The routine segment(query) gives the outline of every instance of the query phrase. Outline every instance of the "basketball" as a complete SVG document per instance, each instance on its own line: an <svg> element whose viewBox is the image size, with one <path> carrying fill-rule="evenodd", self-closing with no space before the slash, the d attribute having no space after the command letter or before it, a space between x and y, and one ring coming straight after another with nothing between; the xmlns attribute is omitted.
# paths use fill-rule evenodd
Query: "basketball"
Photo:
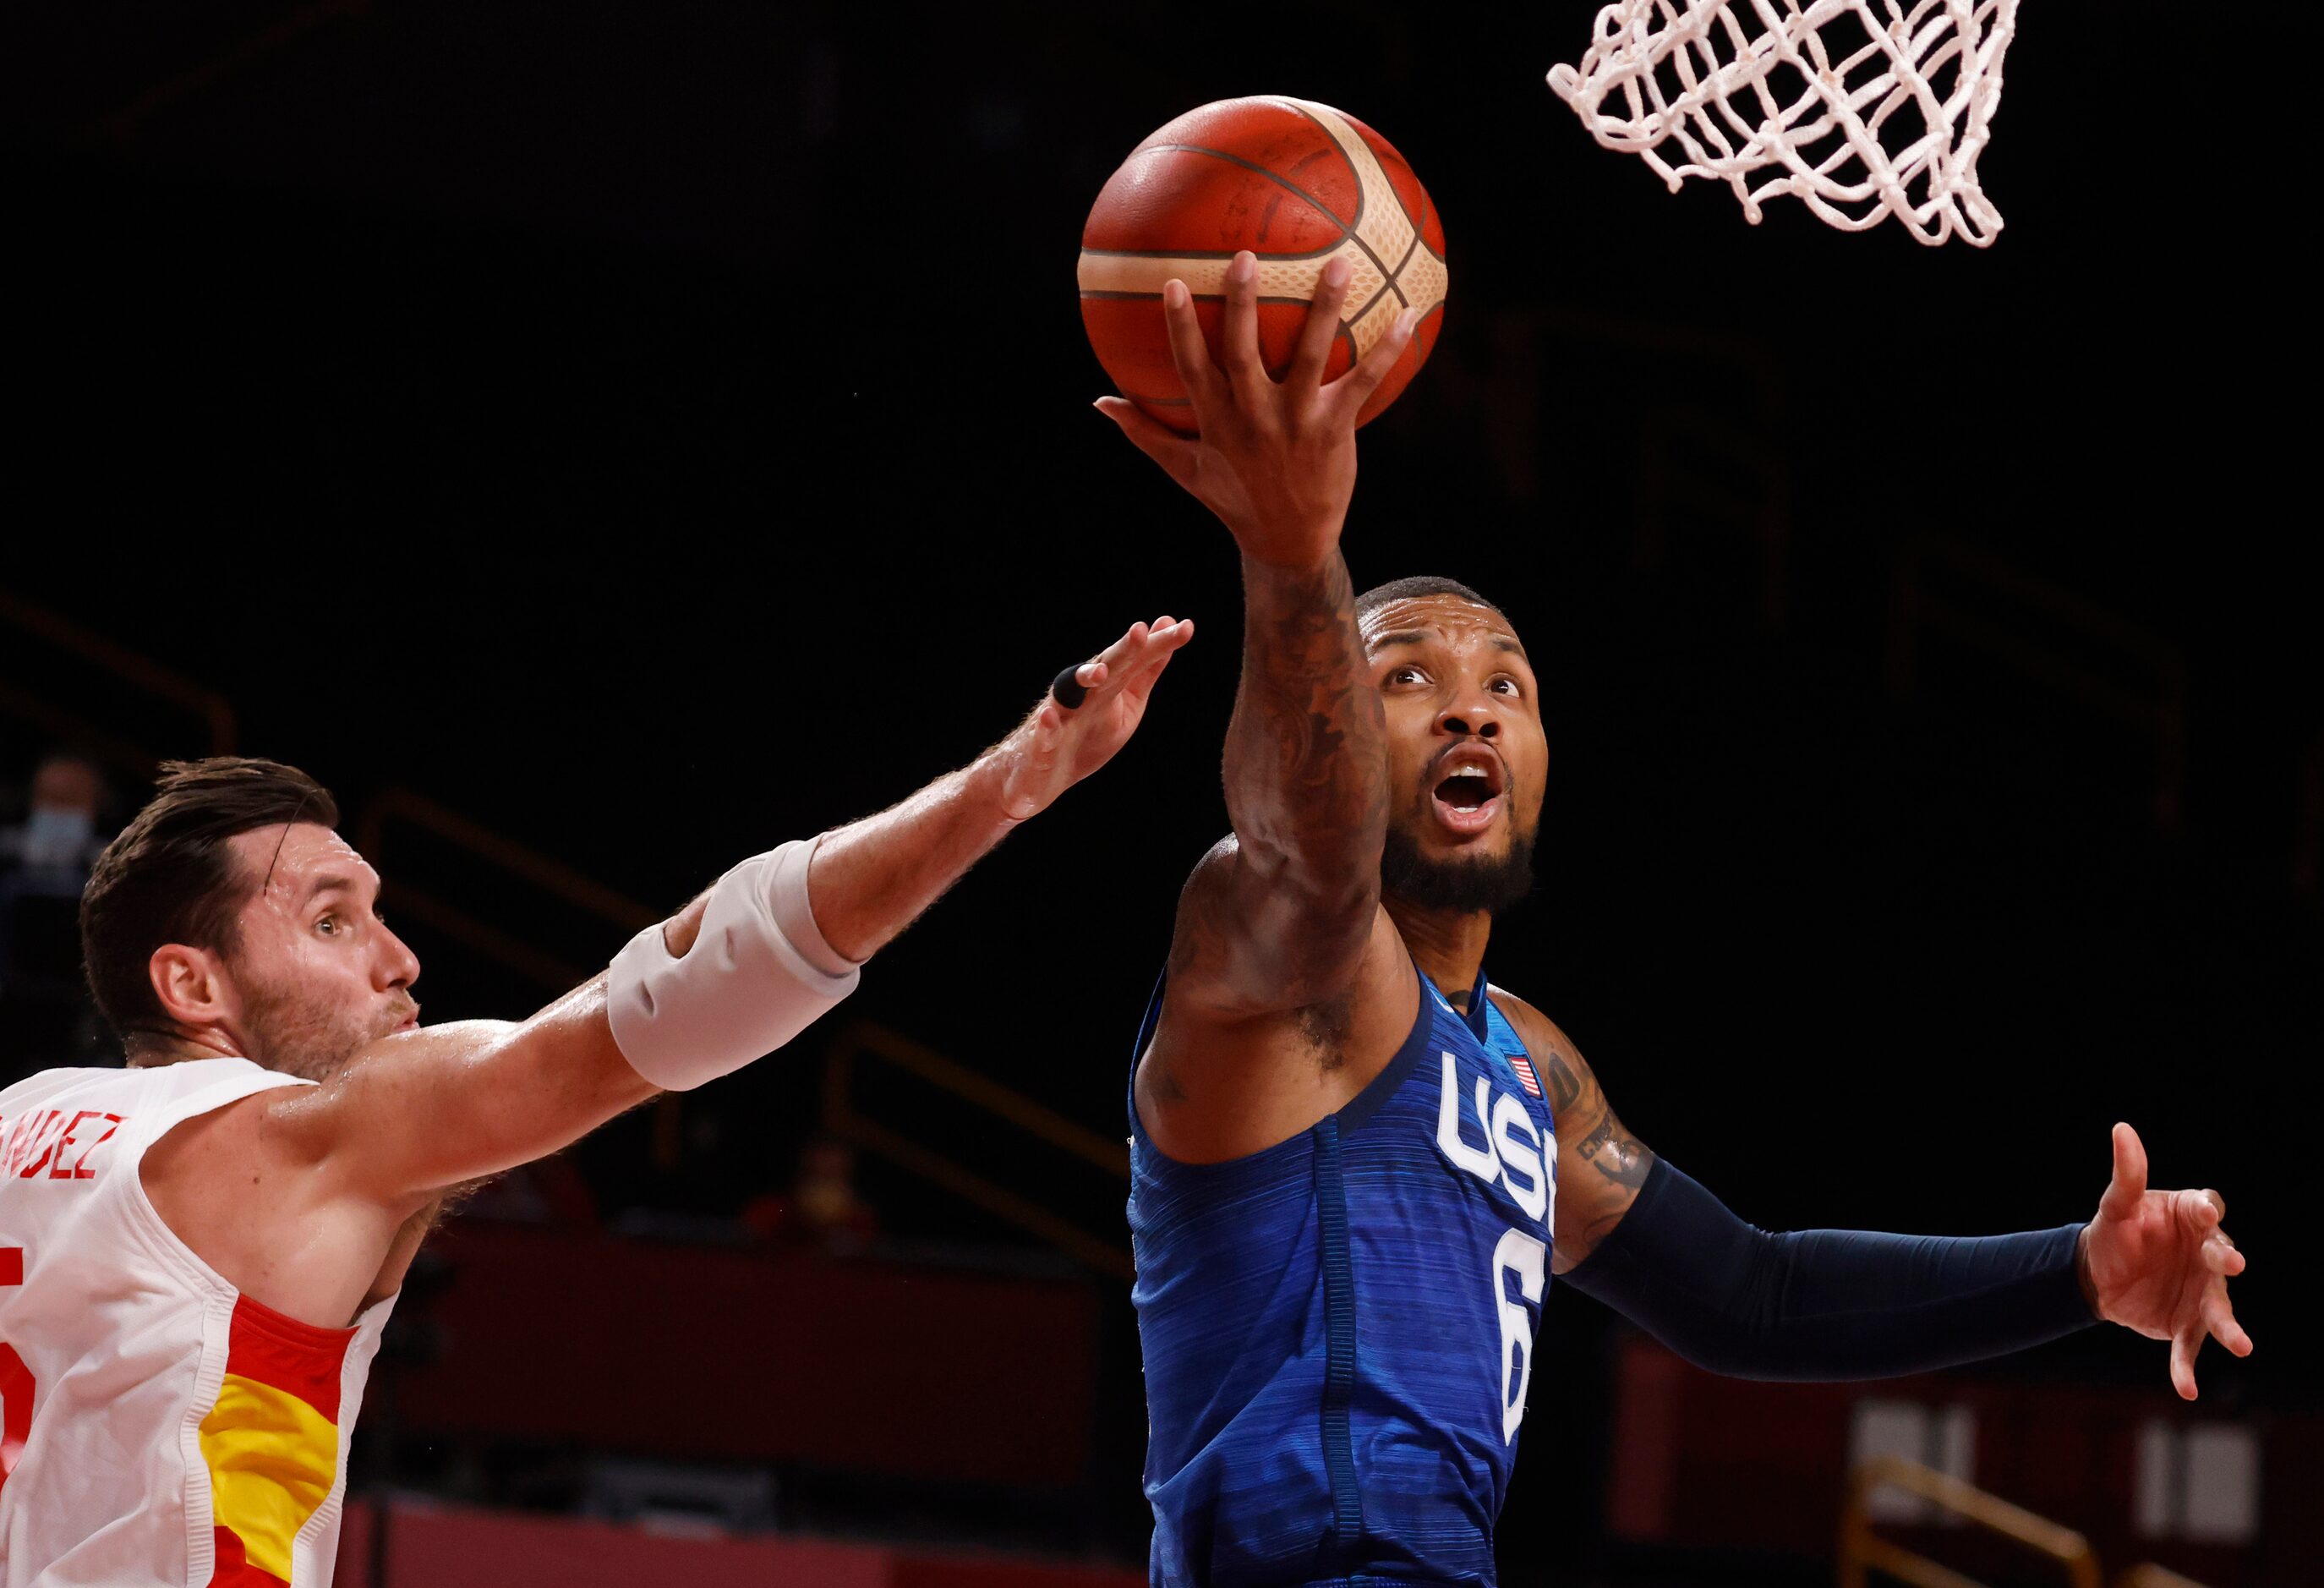
<svg viewBox="0 0 2324 1588"><path fill-rule="evenodd" d="M1335 254L1347 259L1351 272L1342 326L1323 378L1337 378L1376 343L1408 304L1424 311L1408 348L1361 410L1358 423L1369 422L1397 399L1429 355L1440 329L1448 278L1441 222L1417 177L1396 149L1362 122L1322 104L1265 95L1219 101L1186 113L1146 138L1104 186L1085 224L1078 271L1082 313L1093 350L1119 392L1148 414L1185 434L1196 429L1189 401L1173 366L1162 307L1162 286L1172 278L1185 282L1213 358L1220 356L1225 272L1234 254L1248 249L1258 256L1258 328L1261 357L1277 380L1287 366L1323 268Z"/></svg>

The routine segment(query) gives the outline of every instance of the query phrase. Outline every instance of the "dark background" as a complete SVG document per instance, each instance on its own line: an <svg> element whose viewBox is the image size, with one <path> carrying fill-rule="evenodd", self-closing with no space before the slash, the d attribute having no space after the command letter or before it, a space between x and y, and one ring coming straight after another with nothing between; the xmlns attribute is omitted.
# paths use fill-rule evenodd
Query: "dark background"
<svg viewBox="0 0 2324 1588"><path fill-rule="evenodd" d="M2270 106L2319 31L2305 7L2254 17L2256 76L2190 40L2182 8L2026 6L1982 177L2009 225L1993 249L1923 248L1895 224L1847 236L1780 199L1756 229L1715 186L1670 195L1637 162L1598 150L1541 79L1587 40L1588 7L960 8L562 4L133 5L15 6L0 30L8 282L5 585L226 694L248 750L306 765L349 803L410 786L648 901L675 903L739 854L884 805L1001 734L1060 665L1157 611L1203 626L1118 764L1008 845L866 977L860 1009L1108 1134L1119 1132L1129 1047L1185 869L1222 828L1215 762L1233 684L1239 600L1228 538L1087 409L1103 389L1071 290L1079 224L1105 175L1148 129L1209 98L1283 91L1343 106L1397 143L1446 216L1453 287L1434 362L1365 440L1347 551L1359 585L1424 570L1465 578L1508 605L1542 675L1554 760L1536 896L1497 937L1492 968L1573 1034L1638 1133L1757 1222L1981 1233L2086 1217L2106 1181L2110 1122L2139 1126L2161 1184L2220 1186L2255 1265L2236 1293L2259 1354L2202 1359L2207 1404L2312 1408L2320 1385L2286 1292L2303 1251L2301 1080L2319 1048L2319 648L2303 476L2314 413L2313 263L2288 120ZM1606 1317L1571 1293L1556 1300L1502 1554L1517 1582L1594 1550ZM643 1169L642 1121L621 1124L583 1155L602 1199L724 1210L786 1175L813 1088L778 1061L720 1086L681 1177ZM429 1016L515 1012L533 992L415 928ZM1916 567L2000 626L1999 646L1924 638L1903 687L1896 593ZM2032 1355L2011 1371L2159 1383L2163 1349L2108 1330ZM2155 733L2093 705L2106 688L2157 698L2155 656L2183 663L2184 777L2163 773ZM1137 1551L1138 1376L1126 1353L1108 1392L1117 1536ZM1007 1239L906 1180L872 1176L891 1229ZM1074 1185L1059 1205L1111 1236L1114 1192ZM575 929L559 952L602 959L622 934Z"/></svg>

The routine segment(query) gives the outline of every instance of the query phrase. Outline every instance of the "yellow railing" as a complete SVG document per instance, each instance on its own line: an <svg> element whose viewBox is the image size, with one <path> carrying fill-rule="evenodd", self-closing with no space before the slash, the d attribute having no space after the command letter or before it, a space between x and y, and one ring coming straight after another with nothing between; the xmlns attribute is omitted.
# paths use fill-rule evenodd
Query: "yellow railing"
<svg viewBox="0 0 2324 1588"><path fill-rule="evenodd" d="M2115 1588L2205 1588L2204 1584L2152 1563L2138 1565L2127 1569L2116 1579Z"/></svg>
<svg viewBox="0 0 2324 1588"><path fill-rule="evenodd" d="M1131 1256L1120 1244L1099 1239L1046 1208L964 1167L954 1159L868 1116L855 1103L853 1085L858 1068L867 1058L901 1070L1125 1181L1129 1175L1127 1148L1120 1139L1100 1136L1008 1088L884 1026L860 1020L842 1029L828 1052L825 1070L824 1123L826 1131L945 1188L964 1201L1037 1237L1099 1272L1127 1281L1135 1275Z"/></svg>
<svg viewBox="0 0 2324 1588"><path fill-rule="evenodd" d="M1868 1588L1868 1573L1876 1571L1918 1588L1979 1588L1973 1580L1874 1533L1869 1506L1874 1492L1891 1486L1923 1498L1973 1525L2055 1562L2072 1588L2102 1588L2099 1565L2094 1550L2083 1536L1946 1474L1896 1457L1882 1455L1861 1463L1850 1473L1840 1529L1838 1581L1840 1588Z"/></svg>

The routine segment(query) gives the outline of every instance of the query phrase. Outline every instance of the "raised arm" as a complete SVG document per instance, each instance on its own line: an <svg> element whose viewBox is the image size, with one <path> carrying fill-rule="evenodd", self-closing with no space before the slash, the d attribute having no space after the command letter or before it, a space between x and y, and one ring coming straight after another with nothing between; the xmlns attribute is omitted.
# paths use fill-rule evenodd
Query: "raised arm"
<svg viewBox="0 0 2324 1588"><path fill-rule="evenodd" d="M1327 265L1283 381L1269 379L1257 346L1257 260L1245 252L1227 270L1222 366L1210 358L1185 285L1171 281L1164 294L1174 361L1190 395L1200 434L1182 438L1117 397L1099 403L1129 437L1224 522L1240 550L1246 611L1241 677L1222 762L1232 835L1199 866L1183 898L1170 965L1172 995L1228 1020L1306 1008L1338 993L1354 978L1375 920L1386 820L1381 712L1353 617L1353 592L1339 543L1354 482L1356 414L1410 340L1409 312L1343 377L1323 383L1348 284L1344 261Z"/></svg>
<svg viewBox="0 0 2324 1588"><path fill-rule="evenodd" d="M769 927L770 986L730 974L687 1031L702 1042L726 1041L742 1060L765 1051L853 988L856 965L897 935L1007 834L1110 759L1135 731L1156 678L1192 633L1192 623L1140 623L1076 675L1089 695L1071 712L1047 697L1016 729L967 767L945 775L892 808L824 835L788 866L767 863L738 907L730 897L748 862L626 954L659 948L661 971L681 973L713 945L699 941L704 923L729 909L715 951L721 963L751 967L750 928ZM317 1170L318 1194L415 1208L444 1187L554 1152L658 1090L671 1057L649 1058L608 1002L622 992L618 971L597 976L522 1022L460 1022L394 1035L372 1045L318 1088L266 1094L264 1134L275 1153ZM779 1009L752 1009L752 999L774 999ZM669 979L676 996L704 997Z"/></svg>
<svg viewBox="0 0 2324 1588"><path fill-rule="evenodd" d="M1377 909L1386 816L1379 698L1362 675L1349 574L1336 546L1314 568L1279 568L1244 556L1245 639L1240 680L1222 761L1231 836L1206 855L1183 894L1169 965L1175 995L1231 1018L1306 1008L1338 994L1355 974Z"/></svg>

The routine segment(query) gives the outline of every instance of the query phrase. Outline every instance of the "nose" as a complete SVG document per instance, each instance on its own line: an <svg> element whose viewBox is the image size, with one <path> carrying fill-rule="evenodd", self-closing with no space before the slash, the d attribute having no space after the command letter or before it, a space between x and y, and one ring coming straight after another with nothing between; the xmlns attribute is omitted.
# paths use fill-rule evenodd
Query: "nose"
<svg viewBox="0 0 2324 1588"><path fill-rule="evenodd" d="M393 931L382 926L382 950L376 968L382 992L400 987L407 989L418 980L421 966L415 954Z"/></svg>
<svg viewBox="0 0 2324 1588"><path fill-rule="evenodd" d="M1499 737L1501 725L1492 697L1478 688L1458 695L1440 711L1436 725L1440 733L1456 738L1473 736L1490 741Z"/></svg>

